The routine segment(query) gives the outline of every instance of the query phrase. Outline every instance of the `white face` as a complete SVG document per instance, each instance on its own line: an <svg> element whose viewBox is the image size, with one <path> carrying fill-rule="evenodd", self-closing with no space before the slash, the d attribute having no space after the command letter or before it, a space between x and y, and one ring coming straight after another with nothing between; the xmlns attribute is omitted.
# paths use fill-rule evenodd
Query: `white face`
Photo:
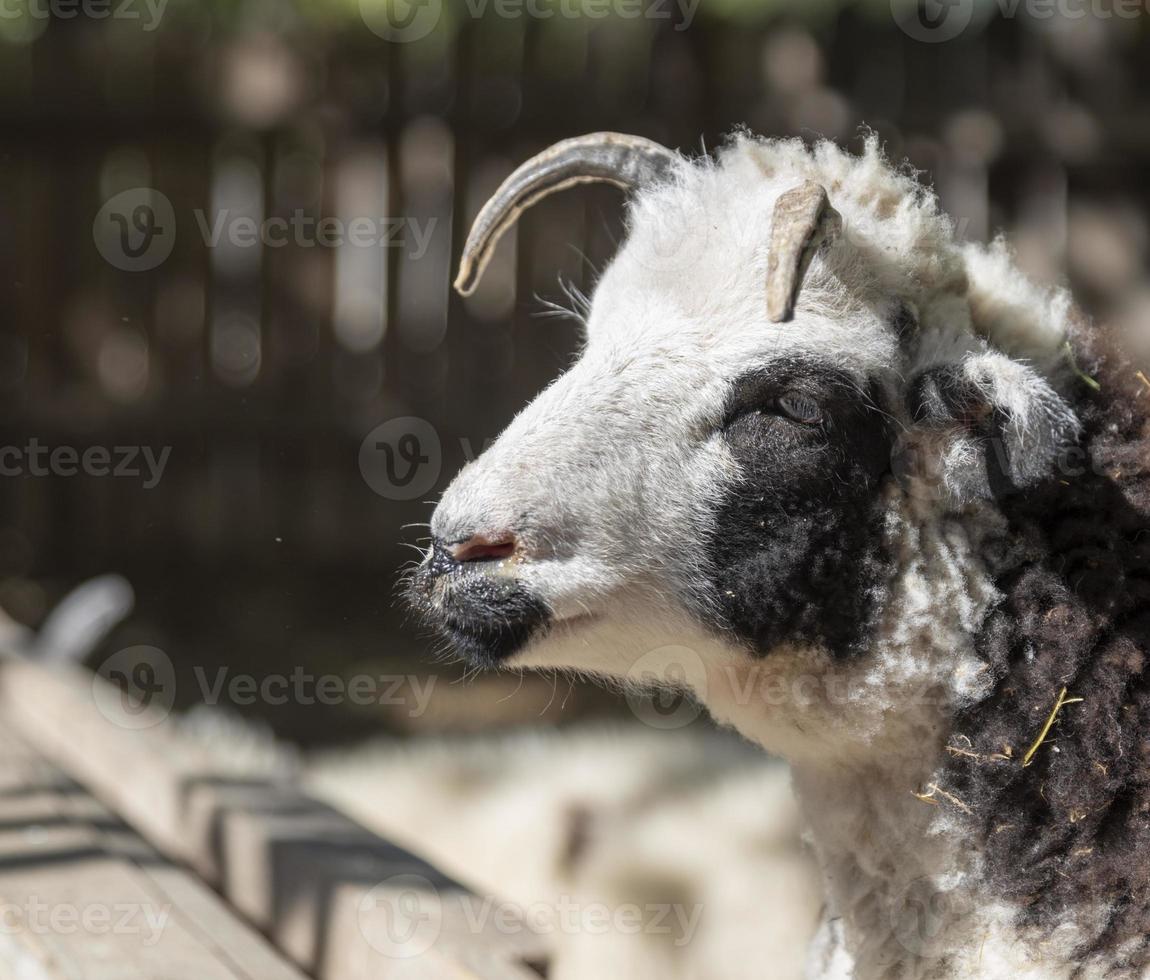
<svg viewBox="0 0 1150 980"><path fill-rule="evenodd" d="M986 460L968 427L994 416L997 405L1062 404L1043 379L990 350L972 334L969 316L955 317L954 270L943 268L938 297L922 290L920 269L899 270L866 236L882 232L882 221L869 214L865 172L830 183L832 201L855 232L814 258L791 322L770 323L763 295L772 204L797 178L786 172L767 177L749 145L739 145L717 168L687 167L680 181L644 194L634 204L629 238L596 288L580 360L522 412L486 453L459 473L431 519L435 544L415 579L416 601L466 656L479 663L569 668L624 678L690 652L686 681L701 688L719 667L752 664L781 653L834 667L869 656L900 564L890 538L890 512L925 467L915 454L928 452L946 461L943 492L932 494L932 510L988 495ZM1000 469L1003 479L1030 479L1037 450L1062 443L1073 417L1030 425L1015 412L1002 436L1014 450ZM914 236L937 235L937 217L898 231L915 248ZM963 261L951 244L951 263Z"/></svg>

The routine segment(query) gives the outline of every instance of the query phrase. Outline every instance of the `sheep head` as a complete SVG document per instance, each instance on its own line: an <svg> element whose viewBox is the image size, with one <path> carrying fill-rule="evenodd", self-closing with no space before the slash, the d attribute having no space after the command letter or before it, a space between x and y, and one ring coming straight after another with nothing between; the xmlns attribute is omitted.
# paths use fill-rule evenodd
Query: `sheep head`
<svg viewBox="0 0 1150 980"><path fill-rule="evenodd" d="M873 734L893 700L906 695L890 676L944 686L974 662L970 638L994 597L982 550L1003 534L999 500L1053 477L1079 426L1068 396L1074 376L1065 369L1066 310L1019 281L1005 254L961 246L929 194L885 162L873 144L858 158L825 144L739 139L715 160L687 161L643 139L601 134L559 144L519 168L481 212L466 246L457 288L473 290L496 241L523 209L553 191L586 180L610 181L630 192L628 237L596 286L580 359L521 413L485 454L461 471L432 517L433 544L415 578L415 596L427 616L474 663L562 668L633 680L676 678L699 693L719 715L774 749L798 756L820 740L801 735L814 711L846 741ZM871 685L855 724L841 724L844 706L824 688L810 703L772 712L751 695L738 707L739 679L760 668L785 682L799 676ZM959 591L940 601L941 584Z"/></svg>

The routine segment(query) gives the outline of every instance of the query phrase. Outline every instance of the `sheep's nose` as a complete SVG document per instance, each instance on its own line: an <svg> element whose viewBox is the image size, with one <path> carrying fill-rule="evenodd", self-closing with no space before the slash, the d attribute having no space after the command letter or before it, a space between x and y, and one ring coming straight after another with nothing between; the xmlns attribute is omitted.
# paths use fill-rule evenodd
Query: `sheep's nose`
<svg viewBox="0 0 1150 980"><path fill-rule="evenodd" d="M516 571L499 564L499 560L519 553L523 540L512 534L476 533L451 537L450 532L445 536L434 536L429 555L412 578L412 596L421 612L452 644L456 650L476 664L491 665L504 660L523 647L549 618L549 608Z"/></svg>
<svg viewBox="0 0 1150 980"><path fill-rule="evenodd" d="M453 541L445 541L439 538L433 540L429 571L435 574L441 574L465 564L500 560L510 557L518 550L519 545L516 536L508 531L498 533L479 533Z"/></svg>
<svg viewBox="0 0 1150 980"><path fill-rule="evenodd" d="M500 560L511 556L517 550L518 544L515 536L510 531L492 534L475 534L465 540L447 544L447 550L456 561L462 563L481 561Z"/></svg>

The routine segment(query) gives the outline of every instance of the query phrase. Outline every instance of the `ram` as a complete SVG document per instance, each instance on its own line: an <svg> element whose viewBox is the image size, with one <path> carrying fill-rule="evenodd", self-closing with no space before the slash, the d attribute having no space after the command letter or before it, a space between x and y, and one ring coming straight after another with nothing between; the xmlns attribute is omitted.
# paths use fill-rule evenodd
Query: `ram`
<svg viewBox="0 0 1150 980"><path fill-rule="evenodd" d="M607 181L629 191L628 236L593 291L581 357L452 482L433 513L431 546L411 586L423 614L476 665L575 670L629 683L662 678L688 686L719 721L788 760L826 888L827 912L809 959L811 977L1078 977L1140 975L1150 966L1150 431L1150 381L1058 292L1037 288L1018 272L1005 245L962 245L931 192L886 160L872 137L858 157L833 146L735 136L715 158L688 160L638 137L601 133L558 143L515 171L480 212L465 246L457 289L473 290L501 233L542 196L583 181Z"/></svg>

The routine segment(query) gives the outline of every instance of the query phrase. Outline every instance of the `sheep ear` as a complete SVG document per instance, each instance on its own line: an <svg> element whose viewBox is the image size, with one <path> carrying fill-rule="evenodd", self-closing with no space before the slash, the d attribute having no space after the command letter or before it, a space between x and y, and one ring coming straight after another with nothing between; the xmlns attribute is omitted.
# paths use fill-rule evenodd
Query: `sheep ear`
<svg viewBox="0 0 1150 980"><path fill-rule="evenodd" d="M1057 475L1078 472L1085 464L1085 456L1076 446L1080 425L1072 409L1041 376L1025 365L997 352L970 355L960 363L927 368L913 378L907 390L907 414L912 422L893 447L892 468L905 489L915 495L942 498L957 506L976 499L998 498Z"/></svg>
<svg viewBox="0 0 1150 980"><path fill-rule="evenodd" d="M774 205L768 259L766 288L768 316L771 322L784 322L791 319L804 277L814 255L823 243L837 238L842 228L841 216L830 204L825 188L811 180L781 194Z"/></svg>

